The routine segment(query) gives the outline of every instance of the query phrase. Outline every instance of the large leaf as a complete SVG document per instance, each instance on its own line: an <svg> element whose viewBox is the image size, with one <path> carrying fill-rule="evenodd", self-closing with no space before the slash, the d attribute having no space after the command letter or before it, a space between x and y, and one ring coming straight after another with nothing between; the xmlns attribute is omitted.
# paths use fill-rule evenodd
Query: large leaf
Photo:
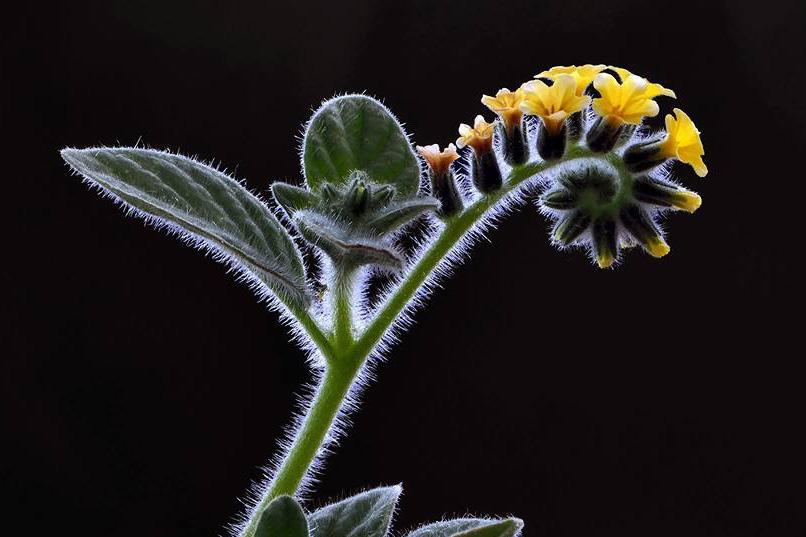
<svg viewBox="0 0 806 537"><path fill-rule="evenodd" d="M401 486L377 488L354 496L322 508L309 515L309 524L312 537L384 537L388 532L395 505L401 492Z"/></svg>
<svg viewBox="0 0 806 537"><path fill-rule="evenodd" d="M364 170L375 183L395 185L398 195L407 196L416 193L419 185L419 164L406 135L400 124L382 104L372 98L361 95L346 95L326 101L315 113L308 125L304 136L303 161L306 183L311 190L318 191L324 183L342 184L348 181L349 173L355 170Z"/></svg>
<svg viewBox="0 0 806 537"><path fill-rule="evenodd" d="M280 496L272 501L263 512L253 537L308 537L308 527L305 515L299 504L292 498L288 496Z"/></svg>
<svg viewBox="0 0 806 537"><path fill-rule="evenodd" d="M236 181L220 171L183 156L154 150L137 148L93 148L80 150L67 148L60 152L65 161L88 181L127 206L136 209L136 214L159 226L166 225L194 244L220 254L244 275L260 282L288 303L301 307L307 303L305 272L299 252L288 233L264 204Z"/></svg>
<svg viewBox="0 0 806 537"><path fill-rule="evenodd" d="M473 518L463 518L434 523L419 528L410 533L407 537L514 537L524 525L520 519L512 518L501 520L496 520Z"/></svg>

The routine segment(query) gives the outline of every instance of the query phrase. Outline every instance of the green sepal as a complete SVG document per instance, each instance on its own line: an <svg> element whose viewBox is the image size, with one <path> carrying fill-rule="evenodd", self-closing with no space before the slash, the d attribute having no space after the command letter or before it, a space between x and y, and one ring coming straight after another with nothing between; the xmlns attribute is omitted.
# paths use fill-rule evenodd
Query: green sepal
<svg viewBox="0 0 806 537"><path fill-rule="evenodd" d="M285 211L291 217L295 211L314 207L319 203L319 198L315 194L304 188L281 182L276 182L271 186L272 194L275 200Z"/></svg>
<svg viewBox="0 0 806 537"><path fill-rule="evenodd" d="M283 495L273 499L260 516L260 520L254 533L254 537L309 537L308 523L304 512L301 507L292 497Z"/></svg>
<svg viewBox="0 0 806 537"><path fill-rule="evenodd" d="M301 256L288 232L280 224L267 206L239 183L221 171L184 156L150 149L117 148L63 149L61 154L65 161L89 182L136 210L135 214L155 223L185 234L192 244L213 249L236 261L235 266L252 275L286 302L300 308L306 307L309 301L305 272Z"/></svg>
<svg viewBox="0 0 806 537"><path fill-rule="evenodd" d="M305 179L308 188L314 192L319 192L325 184L343 185L348 182L350 173L356 170L364 170L377 184L386 184L394 186L399 196L412 196L418 191L420 167L405 131L392 114L378 100L362 95L347 95L328 100L316 111L308 124L304 135L302 156Z"/></svg>
<svg viewBox="0 0 806 537"><path fill-rule="evenodd" d="M463 518L434 523L419 528L408 534L407 537L512 537L518 534L524 523L518 518L511 518L500 520L493 520L477 518Z"/></svg>
<svg viewBox="0 0 806 537"><path fill-rule="evenodd" d="M397 500L402 490L400 486L392 486L373 489L324 507L309 515L308 521L310 527L311 537L385 537L389 529Z"/></svg>

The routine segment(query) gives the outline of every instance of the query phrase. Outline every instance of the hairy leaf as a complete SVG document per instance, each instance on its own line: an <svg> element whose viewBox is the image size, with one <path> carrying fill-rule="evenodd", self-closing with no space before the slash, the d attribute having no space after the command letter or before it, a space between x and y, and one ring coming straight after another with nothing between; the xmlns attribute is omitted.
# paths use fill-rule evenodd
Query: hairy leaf
<svg viewBox="0 0 806 537"><path fill-rule="evenodd" d="M276 201L286 212L291 217L296 210L307 209L314 207L318 204L319 199L317 195L304 188L298 187L287 183L275 182L272 186L272 193Z"/></svg>
<svg viewBox="0 0 806 537"><path fill-rule="evenodd" d="M400 124L383 105L374 99L361 95L347 95L326 101L316 112L309 123L304 136L303 155L304 174L308 187L317 193L324 183L343 184L348 181L350 172L357 170L365 171L375 183L395 185L398 196L407 196L416 194L419 184L419 165L408 139Z"/></svg>
<svg viewBox="0 0 806 537"><path fill-rule="evenodd" d="M384 537L388 532L395 505L401 492L401 486L392 486L373 489L322 508L309 515L309 522L312 537Z"/></svg>
<svg viewBox="0 0 806 537"><path fill-rule="evenodd" d="M290 496L280 496L272 501L263 512L253 537L309 537L308 524L304 513L300 505Z"/></svg>
<svg viewBox="0 0 806 537"><path fill-rule="evenodd" d="M345 263L352 266L373 265L395 271L401 270L404 265L404 260L401 254L392 247L377 239L354 234L351 230L345 228L338 222L318 213L311 211L299 211L296 215L294 221L302 237L322 250L336 263Z"/></svg>
<svg viewBox="0 0 806 537"><path fill-rule="evenodd" d="M463 518L434 523L419 528L410 533L407 537L514 537L524 525L520 519L512 518L501 520L494 520L474 518Z"/></svg>
<svg viewBox="0 0 806 537"><path fill-rule="evenodd" d="M207 248L223 256L246 275L251 275L288 303L301 307L307 304L305 273L300 254L288 233L264 204L236 181L220 171L183 156L154 150L137 148L91 148L87 149L63 149L61 154L65 161L88 181L135 210L136 214L158 225L164 225L183 234L192 244Z"/></svg>

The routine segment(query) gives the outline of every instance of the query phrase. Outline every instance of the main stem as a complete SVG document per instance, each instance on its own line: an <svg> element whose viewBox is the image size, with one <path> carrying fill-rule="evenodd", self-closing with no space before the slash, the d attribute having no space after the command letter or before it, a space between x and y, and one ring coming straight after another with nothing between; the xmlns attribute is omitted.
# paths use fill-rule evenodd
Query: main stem
<svg viewBox="0 0 806 537"><path fill-rule="evenodd" d="M293 495L299 487L322 446L361 368L369 355L393 323L433 271L477 222L500 200L530 178L562 163L581 158L604 158L578 147L569 147L564 160L529 164L514 169L502 189L484 196L458 215L448 220L441 234L419 260L384 304L361 336L354 340L350 295L352 282L351 273L337 274L333 303L334 327L330 337L326 337L306 312L298 312L302 326L315 328L314 341L326 358L327 368L310 407L286 457L283 461L265 495L255 509L240 537L252 537L262 512L275 497L285 494Z"/></svg>

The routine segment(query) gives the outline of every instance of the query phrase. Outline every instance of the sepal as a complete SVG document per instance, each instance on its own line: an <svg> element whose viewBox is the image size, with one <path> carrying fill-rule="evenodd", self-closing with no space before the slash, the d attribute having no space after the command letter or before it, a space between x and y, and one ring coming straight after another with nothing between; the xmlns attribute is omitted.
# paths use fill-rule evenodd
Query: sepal
<svg viewBox="0 0 806 537"><path fill-rule="evenodd" d="M312 208L317 205L319 199L316 195L305 188L299 187L281 182L274 182L271 187L272 194L278 205L284 209L289 216L299 210Z"/></svg>

